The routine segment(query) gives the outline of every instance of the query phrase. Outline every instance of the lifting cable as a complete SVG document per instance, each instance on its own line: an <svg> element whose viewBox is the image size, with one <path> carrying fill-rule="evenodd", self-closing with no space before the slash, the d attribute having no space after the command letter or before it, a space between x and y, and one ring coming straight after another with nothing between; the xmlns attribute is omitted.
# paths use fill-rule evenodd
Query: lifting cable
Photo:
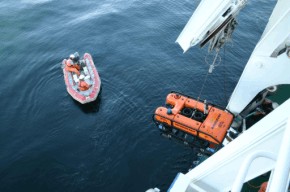
<svg viewBox="0 0 290 192"><path fill-rule="evenodd" d="M195 111L196 111L198 102L199 102L200 98L201 95L205 86L207 80L210 73L212 73L214 68L219 65L221 61L221 57L219 55L219 49L217 49L215 56L212 63L210 65L207 59L207 58L209 55L208 53L206 57L205 55L205 61L208 65L209 64L209 68L205 76L201 89L199 93L195 107ZM217 59L219 59L218 63L217 64ZM193 114L194 116L194 113Z"/></svg>
<svg viewBox="0 0 290 192"><path fill-rule="evenodd" d="M226 44L224 45L223 60L223 88L225 103L229 102L228 101L226 94L226 79L225 81L226 73ZM225 107L226 109L226 106Z"/></svg>

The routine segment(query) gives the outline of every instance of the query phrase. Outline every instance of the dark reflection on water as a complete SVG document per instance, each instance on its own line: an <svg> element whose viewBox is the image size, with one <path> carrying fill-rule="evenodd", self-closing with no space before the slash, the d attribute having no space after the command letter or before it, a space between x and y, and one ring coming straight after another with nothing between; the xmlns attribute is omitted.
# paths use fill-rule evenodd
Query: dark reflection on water
<svg viewBox="0 0 290 192"><path fill-rule="evenodd" d="M103 87L102 85L100 91L96 100L92 102L84 104L82 104L77 101L73 99L74 103L85 113L94 113L98 112L101 104L102 92Z"/></svg>

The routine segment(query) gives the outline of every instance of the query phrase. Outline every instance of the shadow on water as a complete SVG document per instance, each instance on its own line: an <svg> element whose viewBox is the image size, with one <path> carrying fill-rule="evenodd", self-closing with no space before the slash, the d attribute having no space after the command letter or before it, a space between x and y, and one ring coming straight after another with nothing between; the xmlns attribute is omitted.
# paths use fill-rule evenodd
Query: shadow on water
<svg viewBox="0 0 290 192"><path fill-rule="evenodd" d="M96 100L89 103L83 104L82 104L77 101L73 99L73 100L76 104L83 112L87 114L90 113L94 113L98 112L100 107L101 101L102 85L100 91Z"/></svg>

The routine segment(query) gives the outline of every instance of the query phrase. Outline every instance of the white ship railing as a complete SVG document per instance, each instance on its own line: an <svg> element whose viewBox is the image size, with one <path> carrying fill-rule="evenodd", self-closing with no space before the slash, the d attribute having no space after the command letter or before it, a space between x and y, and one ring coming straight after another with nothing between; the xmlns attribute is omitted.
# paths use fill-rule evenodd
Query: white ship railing
<svg viewBox="0 0 290 192"><path fill-rule="evenodd" d="M268 191L286 191L288 187L289 182L290 158L290 142L289 138L290 134L290 117L289 117L284 134L284 135L279 152L277 159L276 158L275 154L267 152L268 151L257 151L248 156L243 163L241 167L234 183L231 191L234 192L240 192L242 188L246 176L248 172L248 170L254 160L260 157L265 158L272 159L273 161L277 161L275 167L271 172L270 182L269 182L267 187Z"/></svg>
<svg viewBox="0 0 290 192"><path fill-rule="evenodd" d="M268 191L273 192L278 191L280 192L287 191L289 182L290 164L290 98L281 105L234 140L225 147L220 150L212 156L186 174L179 173L172 185L168 191L173 192L185 192L218 191L223 192L230 191L239 191L244 183L270 171L272 172L268 182Z"/></svg>
<svg viewBox="0 0 290 192"><path fill-rule="evenodd" d="M289 186L290 172L290 138L289 140L290 134L290 117L289 117L282 142L278 156L274 172L270 179L269 186L267 191L286 191Z"/></svg>
<svg viewBox="0 0 290 192"><path fill-rule="evenodd" d="M245 178L252 163L255 159L260 158L266 158L271 159L274 161L276 161L276 158L274 154L266 151L257 151L248 156L245 160L240 168L239 172L234 183L231 191L234 192L240 192L242 188L243 184L245 180Z"/></svg>

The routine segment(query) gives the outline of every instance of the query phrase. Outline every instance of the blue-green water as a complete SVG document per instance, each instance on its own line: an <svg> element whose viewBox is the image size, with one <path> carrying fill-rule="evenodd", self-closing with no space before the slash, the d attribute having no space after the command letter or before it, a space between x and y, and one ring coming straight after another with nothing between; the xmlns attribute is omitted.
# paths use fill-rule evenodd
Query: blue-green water
<svg viewBox="0 0 290 192"><path fill-rule="evenodd" d="M179 46L174 43L199 1L169 1L159 0L147 1L133 0L129 1L119 0L80 1L30 0L5 1L0 0L0 50L1 66L0 75L1 79L0 106L1 110L0 123L0 192L33 191L49 192L54 191L96 191L105 192L118 191L131 192L142 191L155 186L165 191L169 186L178 172L187 172L194 154L190 149L161 137L151 121L151 116L157 106L163 105L168 92L175 90L197 97L208 68L204 61L207 50L196 47L184 54ZM233 36L234 40L226 48L222 55L222 62L209 77L201 97L213 103L225 106L253 49L263 30L275 2L271 0L266 3L261 1L249 1L248 5L238 17L239 24ZM98 100L90 105L82 106L73 100L66 91L60 66L61 60L77 50L81 54L88 52L92 55L102 80L102 91Z"/></svg>

